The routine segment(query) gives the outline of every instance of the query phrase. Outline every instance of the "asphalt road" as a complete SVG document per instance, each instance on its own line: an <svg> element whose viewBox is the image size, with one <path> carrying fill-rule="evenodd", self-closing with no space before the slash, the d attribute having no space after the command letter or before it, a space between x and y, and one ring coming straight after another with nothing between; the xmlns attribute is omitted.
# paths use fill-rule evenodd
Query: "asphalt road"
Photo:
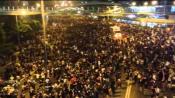
<svg viewBox="0 0 175 98"><path fill-rule="evenodd" d="M142 92L139 91L139 87L136 85L132 85L132 84L127 86L126 84L123 84L123 87L121 88L116 89L116 93L115 94L112 98L150 98L150 96L144 96Z"/></svg>

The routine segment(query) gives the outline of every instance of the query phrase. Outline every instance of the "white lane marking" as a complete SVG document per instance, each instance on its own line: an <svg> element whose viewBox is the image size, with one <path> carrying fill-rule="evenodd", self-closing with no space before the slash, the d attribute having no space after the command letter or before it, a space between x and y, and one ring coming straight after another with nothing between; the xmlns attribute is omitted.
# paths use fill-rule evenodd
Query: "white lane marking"
<svg viewBox="0 0 175 98"><path fill-rule="evenodd" d="M129 86L127 86L126 93L125 94L125 98L128 98L128 94ZM127 83L127 85L128 85L128 84Z"/></svg>
<svg viewBox="0 0 175 98"><path fill-rule="evenodd" d="M128 97L129 98L130 98L132 85L129 85Z"/></svg>
<svg viewBox="0 0 175 98"><path fill-rule="evenodd" d="M128 82L127 90L126 91L125 98L130 98L131 91L132 85L131 86Z"/></svg>

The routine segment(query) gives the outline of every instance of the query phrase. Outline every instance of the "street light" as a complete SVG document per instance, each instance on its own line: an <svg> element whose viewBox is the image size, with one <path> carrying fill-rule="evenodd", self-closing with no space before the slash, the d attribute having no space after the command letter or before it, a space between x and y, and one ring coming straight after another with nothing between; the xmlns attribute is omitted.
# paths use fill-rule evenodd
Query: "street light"
<svg viewBox="0 0 175 98"><path fill-rule="evenodd" d="M136 2L132 2L131 4L132 6L136 6Z"/></svg>
<svg viewBox="0 0 175 98"><path fill-rule="evenodd" d="M25 9L21 9L21 13L23 16L27 15L27 13Z"/></svg>
<svg viewBox="0 0 175 98"><path fill-rule="evenodd" d="M23 3L23 6L26 6L26 3Z"/></svg>
<svg viewBox="0 0 175 98"><path fill-rule="evenodd" d="M68 1L69 4L73 2L69 1Z"/></svg>
<svg viewBox="0 0 175 98"><path fill-rule="evenodd" d="M36 7L39 8L41 5L38 3L36 3Z"/></svg>
<svg viewBox="0 0 175 98"><path fill-rule="evenodd" d="M69 5L66 3L63 5L66 7Z"/></svg>
<svg viewBox="0 0 175 98"><path fill-rule="evenodd" d="M68 1L69 6L73 6L73 2L72 1Z"/></svg>
<svg viewBox="0 0 175 98"><path fill-rule="evenodd" d="M144 6L147 6L148 4L148 2L144 2Z"/></svg>
<svg viewBox="0 0 175 98"><path fill-rule="evenodd" d="M77 11L77 14L80 14L81 12L82 11Z"/></svg>
<svg viewBox="0 0 175 98"><path fill-rule="evenodd" d="M114 10L116 10L121 9L117 6L114 6Z"/></svg>
<svg viewBox="0 0 175 98"><path fill-rule="evenodd" d="M54 7L59 7L59 5L57 4L55 4Z"/></svg>
<svg viewBox="0 0 175 98"><path fill-rule="evenodd" d="M84 10L84 7L80 7L81 10Z"/></svg>
<svg viewBox="0 0 175 98"><path fill-rule="evenodd" d="M157 5L158 3L158 1L152 1L152 5Z"/></svg>
<svg viewBox="0 0 175 98"><path fill-rule="evenodd" d="M122 34L120 33L115 33L113 37L114 37L114 40L121 40L122 38Z"/></svg>

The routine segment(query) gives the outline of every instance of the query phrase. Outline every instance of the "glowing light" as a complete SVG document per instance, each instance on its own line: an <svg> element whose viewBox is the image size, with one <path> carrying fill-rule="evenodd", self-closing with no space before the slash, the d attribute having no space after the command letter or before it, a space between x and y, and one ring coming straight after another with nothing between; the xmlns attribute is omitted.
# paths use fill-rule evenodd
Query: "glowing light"
<svg viewBox="0 0 175 98"><path fill-rule="evenodd" d="M60 5L56 4L55 3L54 7L58 7Z"/></svg>
<svg viewBox="0 0 175 98"><path fill-rule="evenodd" d="M69 5L67 4L66 2L64 5L65 7Z"/></svg>
<svg viewBox="0 0 175 98"><path fill-rule="evenodd" d="M82 13L80 12L82 11L77 11L78 14Z"/></svg>
<svg viewBox="0 0 175 98"><path fill-rule="evenodd" d="M91 16L95 19L97 19L99 17L97 16Z"/></svg>
<svg viewBox="0 0 175 98"><path fill-rule="evenodd" d="M84 10L84 7L81 7L81 10Z"/></svg>
<svg viewBox="0 0 175 98"><path fill-rule="evenodd" d="M23 6L26 6L26 3L23 3Z"/></svg>
<svg viewBox="0 0 175 98"><path fill-rule="evenodd" d="M136 2L132 2L131 5L134 6L136 5Z"/></svg>
<svg viewBox="0 0 175 98"><path fill-rule="evenodd" d="M175 5L175 1L173 1L173 5Z"/></svg>
<svg viewBox="0 0 175 98"><path fill-rule="evenodd" d="M130 18L132 19L137 17L135 16L137 15L132 14L131 14L126 17Z"/></svg>
<svg viewBox="0 0 175 98"><path fill-rule="evenodd" d="M36 9L33 7L31 7L32 12L34 10Z"/></svg>
<svg viewBox="0 0 175 98"><path fill-rule="evenodd" d="M144 6L147 6L148 4L148 2L144 2Z"/></svg>
<svg viewBox="0 0 175 98"><path fill-rule="evenodd" d="M48 41L44 41L44 42L47 46L49 44Z"/></svg>
<svg viewBox="0 0 175 98"><path fill-rule="evenodd" d="M158 1L152 1L152 5L157 5L158 3Z"/></svg>
<svg viewBox="0 0 175 98"><path fill-rule="evenodd" d="M115 33L114 36L114 40L122 39L122 34L120 33Z"/></svg>
<svg viewBox="0 0 175 98"><path fill-rule="evenodd" d="M141 26L146 26L146 23L145 22L141 22Z"/></svg>
<svg viewBox="0 0 175 98"><path fill-rule="evenodd" d="M68 3L73 3L70 1L68 1Z"/></svg>
<svg viewBox="0 0 175 98"><path fill-rule="evenodd" d="M120 8L118 6L114 6L114 10L119 10Z"/></svg>
<svg viewBox="0 0 175 98"><path fill-rule="evenodd" d="M65 1L62 1L61 5L62 7L65 6Z"/></svg>
<svg viewBox="0 0 175 98"><path fill-rule="evenodd" d="M36 3L36 7L39 8L41 5L38 3Z"/></svg>
<svg viewBox="0 0 175 98"><path fill-rule="evenodd" d="M68 5L70 6L74 6L73 5L72 1L68 1Z"/></svg>
<svg viewBox="0 0 175 98"><path fill-rule="evenodd" d="M27 13L25 9L19 9L19 11L22 15L26 16L24 15L27 15Z"/></svg>

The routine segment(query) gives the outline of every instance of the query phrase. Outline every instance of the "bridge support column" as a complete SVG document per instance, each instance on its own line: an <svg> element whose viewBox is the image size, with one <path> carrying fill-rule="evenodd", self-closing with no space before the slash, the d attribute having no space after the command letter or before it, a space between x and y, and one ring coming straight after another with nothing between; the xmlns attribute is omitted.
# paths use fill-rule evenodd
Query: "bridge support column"
<svg viewBox="0 0 175 98"><path fill-rule="evenodd" d="M5 7L3 6L2 10L3 8L3 11L5 11Z"/></svg>
<svg viewBox="0 0 175 98"><path fill-rule="evenodd" d="M7 8L8 12L10 9L9 5Z"/></svg>
<svg viewBox="0 0 175 98"><path fill-rule="evenodd" d="M13 12L15 9L13 5L12 8Z"/></svg>

